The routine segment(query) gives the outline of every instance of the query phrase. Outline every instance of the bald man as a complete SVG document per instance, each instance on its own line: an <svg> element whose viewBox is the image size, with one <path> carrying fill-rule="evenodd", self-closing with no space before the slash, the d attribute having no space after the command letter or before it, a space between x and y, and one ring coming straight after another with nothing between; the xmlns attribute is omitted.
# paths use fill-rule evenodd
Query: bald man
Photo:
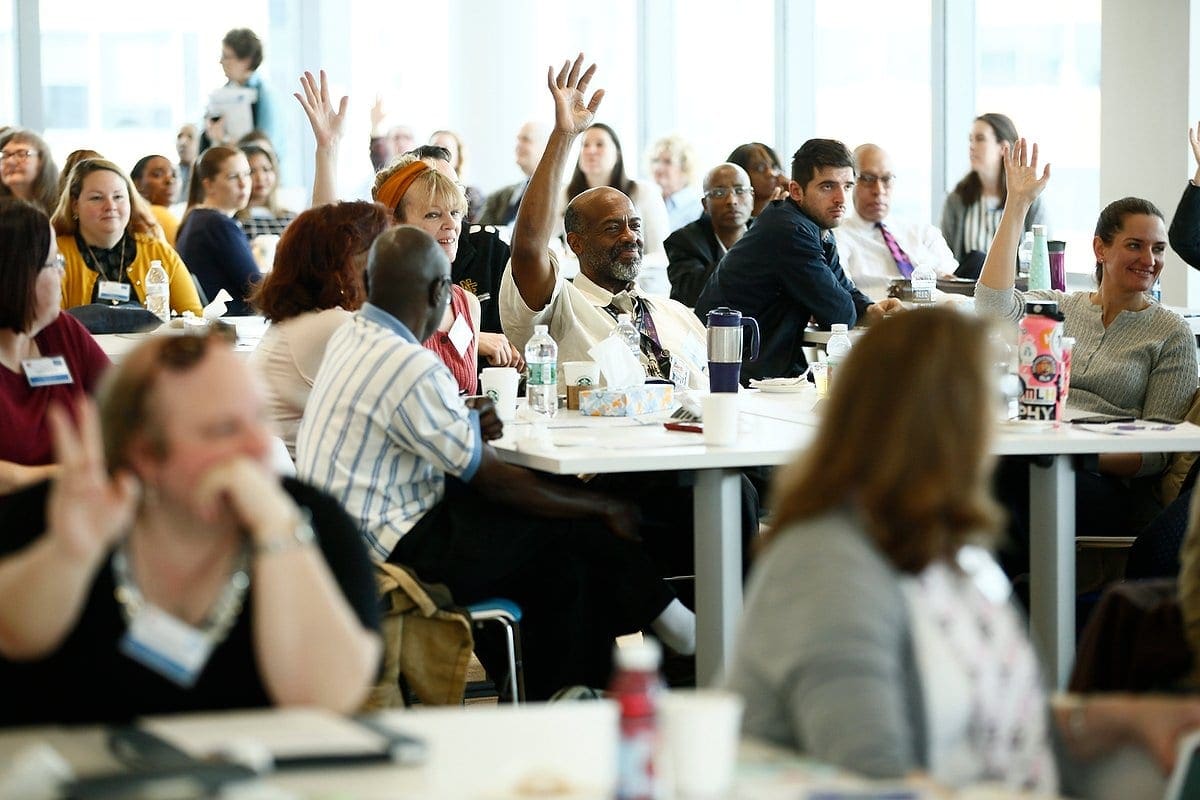
<svg viewBox="0 0 1200 800"><path fill-rule="evenodd" d="M514 344L523 348L536 324L546 324L559 347L560 361L590 360L589 349L612 333L618 313L630 313L641 334L641 358L649 376L670 378L673 358L687 370L689 387L708 389L705 329L684 305L664 298L647 298L637 284L644 248L643 217L628 196L609 186L586 190L569 203L562 219L568 245L579 259L579 273L572 282L565 279L548 244L558 225L557 207L568 157L574 140L591 124L603 94L597 91L588 104L583 100L594 67L581 75L582 65L578 60L569 71L566 67L549 85L556 105L556 123L520 208L513 231L511 260L500 285L500 311L503 330Z"/></svg>
<svg viewBox="0 0 1200 800"><path fill-rule="evenodd" d="M723 163L711 169L704 179L701 203L703 212L699 218L674 231L664 243L668 261L668 275L671 286L671 298L688 306L694 306L701 290L723 255L736 243L747 230L754 204L753 186L746 171L734 163Z"/></svg>
<svg viewBox="0 0 1200 800"><path fill-rule="evenodd" d="M547 129L541 123L530 121L522 125L517 135L515 149L515 162L526 177L521 181L502 188L489 195L477 222L484 225L494 225L503 226L511 224L516 219L517 210L541 155L545 148L548 135Z"/></svg>
<svg viewBox="0 0 1200 800"><path fill-rule="evenodd" d="M889 218L896 179L891 160L886 151L874 144L864 144L855 149L854 156L859 172L853 193L854 212L834 231L843 268L859 289L876 302L887 297L891 281L909 277L913 264L928 264L942 277L952 277L958 265L940 230L931 224L910 222ZM892 237L896 250L887 241L888 234Z"/></svg>
<svg viewBox="0 0 1200 800"><path fill-rule="evenodd" d="M447 584L456 603L468 604L491 597L504 596L521 605L526 692L529 699L545 699L565 685L607 685L614 636L650 628L669 646L687 653L694 649L694 617L660 578L653 562L637 542L636 512L629 503L561 482L553 484L528 470L504 463L485 440L498 438L503 428L486 398L465 404L450 371L419 343L435 330L448 302L451 273L446 255L430 235L404 224L381 234L368 254L368 303L331 337L298 434L297 473L335 496L356 520L373 559L410 566L423 580ZM478 653L498 685L503 682L505 657L484 647Z"/></svg>

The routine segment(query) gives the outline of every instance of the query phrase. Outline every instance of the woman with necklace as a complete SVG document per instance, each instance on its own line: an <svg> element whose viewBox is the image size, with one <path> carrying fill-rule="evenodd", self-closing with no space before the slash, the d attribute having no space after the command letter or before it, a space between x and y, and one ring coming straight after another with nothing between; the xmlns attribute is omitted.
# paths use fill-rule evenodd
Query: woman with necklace
<svg viewBox="0 0 1200 800"><path fill-rule="evenodd" d="M261 392L254 377L223 335L208 335L152 338L127 356L101 389L98 412L88 401L50 411L56 451L62 466L57 481L23 490L0 511L0 594L7 599L0 611L0 683L9 697L0 706L0 724L117 721L148 714L300 704L347 712L359 706L375 673L379 652L375 584L359 533L335 500L303 484L274 476L268 467L271 447Z"/></svg>
<svg viewBox="0 0 1200 800"><path fill-rule="evenodd" d="M0 197L0 496L52 476L56 472L46 411L51 404L71 402L80 392L93 392L109 360L85 328L70 315L60 314L63 265L47 216L29 202Z"/></svg>
<svg viewBox="0 0 1200 800"><path fill-rule="evenodd" d="M181 223L177 238L177 251L198 279L207 300L212 301L223 288L233 298L226 309L229 315L242 316L254 313L246 300L262 277L243 230L233 216L248 204L251 194L251 171L245 154L231 147L215 146L206 150L196 162L188 194L188 208Z"/></svg>
<svg viewBox="0 0 1200 800"><path fill-rule="evenodd" d="M179 314L188 311L200 316L202 308L192 279L180 256L163 240L136 231L132 221L131 206L136 190L117 164L100 158L80 161L72 170L53 218L59 249L65 260L65 274L63 282L63 307L70 308L93 303L145 305L145 279L153 261L160 262L168 277L171 309Z"/></svg>

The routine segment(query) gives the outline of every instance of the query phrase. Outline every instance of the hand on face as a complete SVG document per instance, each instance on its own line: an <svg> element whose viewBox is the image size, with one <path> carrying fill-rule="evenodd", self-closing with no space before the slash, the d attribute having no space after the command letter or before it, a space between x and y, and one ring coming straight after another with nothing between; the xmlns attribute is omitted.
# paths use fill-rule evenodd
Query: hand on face
<svg viewBox="0 0 1200 800"><path fill-rule="evenodd" d="M596 69L594 63L581 73L584 57L581 52L573 62L565 62L556 76L552 67L548 68L547 83L555 101L556 129L570 136L578 135L591 124L604 95L604 89L595 91L589 101L584 102L588 86Z"/></svg>
<svg viewBox="0 0 1200 800"><path fill-rule="evenodd" d="M91 399L82 396L74 407L75 422L65 408L53 404L48 411L55 455L61 470L52 487L47 507L47 531L69 558L89 561L99 558L127 531L133 520L139 489L135 478L126 471L110 478L106 467L98 413Z"/></svg>
<svg viewBox="0 0 1200 800"><path fill-rule="evenodd" d="M277 536L280 530L291 530L300 516L296 504L284 491L277 477L259 461L243 455L216 464L202 476L196 489L194 499L196 511L204 521L215 524L230 521L247 530L254 541L263 541Z"/></svg>

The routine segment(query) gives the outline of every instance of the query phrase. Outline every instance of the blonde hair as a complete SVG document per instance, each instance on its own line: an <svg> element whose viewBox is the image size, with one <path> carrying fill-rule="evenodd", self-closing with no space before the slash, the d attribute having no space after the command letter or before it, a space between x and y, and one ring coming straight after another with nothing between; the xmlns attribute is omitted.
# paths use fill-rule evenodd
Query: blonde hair
<svg viewBox="0 0 1200 800"><path fill-rule="evenodd" d="M776 476L772 492L776 514L766 544L796 522L845 506L860 513L876 546L898 570L915 574L937 559L949 559L973 536L995 536L1003 517L990 492L992 459L988 454L995 386L992 380L988 323L977 318L944 308L911 311L874 324L855 344L845 362L839 364L816 439L793 464Z"/></svg>
<svg viewBox="0 0 1200 800"><path fill-rule="evenodd" d="M129 219L126 226L126 233L132 235L136 233L153 234L153 229L148 230L145 221L153 218L149 205L136 189L128 175L115 163L103 158L81 158L71 167L51 220L56 235L61 236L73 235L79 231L78 220L71 206L80 198L83 184L87 176L100 171L109 171L121 178L126 188L130 210Z"/></svg>
<svg viewBox="0 0 1200 800"><path fill-rule="evenodd" d="M396 221L406 222L404 211L406 203L415 203L423 199L430 205L436 205L465 214L468 206L467 199L461 186L431 166L416 176L396 206L389 209ZM422 160L414 155L405 155L396 158L377 173L372 191L372 197L377 200L381 189L393 175L413 163Z"/></svg>
<svg viewBox="0 0 1200 800"><path fill-rule="evenodd" d="M659 139L649 150L651 162L657 157L659 153L666 152L672 160L678 162L686 185L694 184L695 176L696 157L693 147L679 135L670 135Z"/></svg>

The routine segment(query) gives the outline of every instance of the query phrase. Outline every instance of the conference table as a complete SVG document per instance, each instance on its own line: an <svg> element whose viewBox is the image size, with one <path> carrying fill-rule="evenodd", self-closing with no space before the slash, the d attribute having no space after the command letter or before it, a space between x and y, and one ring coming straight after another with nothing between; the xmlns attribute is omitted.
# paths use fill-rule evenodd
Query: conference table
<svg viewBox="0 0 1200 800"><path fill-rule="evenodd" d="M533 423L523 416L506 426L505 437L493 443L505 461L552 474L577 474L689 470L697 475L694 493L697 642L697 685L713 685L731 660L742 603L740 507L740 468L755 466L775 466L789 463L812 439L819 423L819 404L815 390L806 385L792 393L742 392L739 399L739 437L733 446L706 446L700 434L664 430L665 413L637 418L594 418L563 410L553 421ZM1082 425L1013 421L998 423L990 450L997 456L1036 456L1030 467L1031 630L1055 686L1065 686L1074 657L1075 632L1074 456L1099 453L1200 451L1200 427L1187 423L1173 425L1145 422L1123 425Z"/></svg>
<svg viewBox="0 0 1200 800"><path fill-rule="evenodd" d="M192 324L187 324L182 320L177 318L172 325L165 325L156 330L135 333L95 334L94 338L113 363L119 363L126 355L149 337L157 335L186 335L204 330L204 323L198 320ZM219 318L221 323L232 325L237 329L237 341L234 347L235 352L246 357L254 350L265 333L269 323L265 318L253 316Z"/></svg>

